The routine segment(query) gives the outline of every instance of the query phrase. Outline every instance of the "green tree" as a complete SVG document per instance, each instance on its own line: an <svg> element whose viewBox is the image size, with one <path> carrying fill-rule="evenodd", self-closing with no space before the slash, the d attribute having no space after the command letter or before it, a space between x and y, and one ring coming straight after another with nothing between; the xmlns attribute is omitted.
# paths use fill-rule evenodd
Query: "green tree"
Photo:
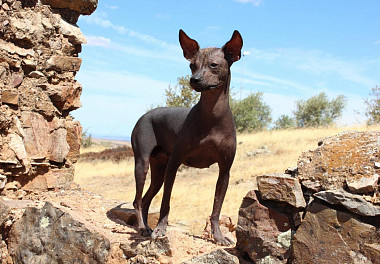
<svg viewBox="0 0 380 264"><path fill-rule="evenodd" d="M279 129L277 130L283 129L287 129L294 128L295 126L295 122L294 118L291 117L287 115L281 115L275 122L274 130L275 129Z"/></svg>
<svg viewBox="0 0 380 264"><path fill-rule="evenodd" d="M266 129L272 120L271 115L271 111L270 107L263 102L263 93L259 92L255 92L257 93L252 93L247 97L241 100L231 100L231 109L234 117L237 130L240 132L247 131L245 132L260 131Z"/></svg>
<svg viewBox="0 0 380 264"><path fill-rule="evenodd" d="M195 105L199 100L201 94L196 92L191 88L190 83L190 76L188 75L186 76L180 77L177 79L178 83L174 86L174 88L169 85L168 89L165 90L166 101L165 103L167 107L191 107Z"/></svg>
<svg viewBox="0 0 380 264"><path fill-rule="evenodd" d="M332 124L341 116L342 112L346 104L346 99L344 95L340 95L330 101L325 93L321 92L320 94L312 97L307 100L300 100L296 102L296 108L297 108L294 112L297 127L312 127L327 126Z"/></svg>
<svg viewBox="0 0 380 264"><path fill-rule="evenodd" d="M366 111L365 113L368 119L367 122L368 125L376 124L380 124L380 87L378 86L377 86L373 88L370 94L370 98L365 99L364 101L367 107Z"/></svg>

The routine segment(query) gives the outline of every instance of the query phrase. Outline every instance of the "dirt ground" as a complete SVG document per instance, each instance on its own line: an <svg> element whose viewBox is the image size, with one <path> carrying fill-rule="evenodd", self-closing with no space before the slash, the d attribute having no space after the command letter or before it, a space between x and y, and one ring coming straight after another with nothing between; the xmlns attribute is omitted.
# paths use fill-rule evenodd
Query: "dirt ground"
<svg viewBox="0 0 380 264"><path fill-rule="evenodd" d="M108 200L100 195L87 191L83 191L78 187L71 190L66 190L45 192L29 194L27 198L37 202L41 202L48 201L57 207L70 214L75 219L84 223L87 228L92 231L97 232L109 239L111 244L111 249L114 245L137 243L142 242L148 239L139 235L135 229L116 217L116 216L109 211L126 202L118 200ZM192 257L201 255L212 251L218 248L227 248L216 245L208 238L188 235L180 226L169 225L167 235L169 239L172 252L172 257L169 258L169 263L179 263L191 259ZM228 251L234 251L231 246Z"/></svg>

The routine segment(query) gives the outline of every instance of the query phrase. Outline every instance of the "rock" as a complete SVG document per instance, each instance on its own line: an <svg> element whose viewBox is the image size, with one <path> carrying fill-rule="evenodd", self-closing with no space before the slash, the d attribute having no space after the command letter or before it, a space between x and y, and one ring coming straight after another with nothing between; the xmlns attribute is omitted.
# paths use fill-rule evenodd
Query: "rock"
<svg viewBox="0 0 380 264"><path fill-rule="evenodd" d="M379 226L375 226L362 222L356 218L349 214L332 209L317 202L313 201L310 206L303 221L293 238L292 242L293 252L293 263L327 263L331 264L350 263L376 263L367 261L371 258L370 250L365 250L365 245L380 241L380 233Z"/></svg>
<svg viewBox="0 0 380 264"><path fill-rule="evenodd" d="M264 200L268 200L282 202L286 203L298 209L305 208L306 204L300 184L296 178L290 177L285 174L273 174L271 175L265 175L257 177L258 188L260 193L261 198Z"/></svg>
<svg viewBox="0 0 380 264"><path fill-rule="evenodd" d="M167 256L171 257L172 255L172 251L168 237L164 236L166 237L160 237L156 239L152 240L146 240L139 243L133 243L129 244L125 243L121 244L120 247L127 258L131 258L136 256L138 255L142 255L148 257L160 258L162 256Z"/></svg>
<svg viewBox="0 0 380 264"><path fill-rule="evenodd" d="M111 209L108 213L109 217L123 221L125 224L133 226L137 224L137 220L134 209L132 203L123 203ZM151 207L150 208L148 214L148 226L152 228L153 228L157 225L159 218L159 210L155 208Z"/></svg>
<svg viewBox="0 0 380 264"><path fill-rule="evenodd" d="M43 191L50 190L58 188L59 189L69 189L74 179L73 172L73 168L66 168L64 169L52 169L48 170L45 174L40 174L30 179L30 180L23 184L23 190L30 191L38 190Z"/></svg>
<svg viewBox="0 0 380 264"><path fill-rule="evenodd" d="M209 253L198 256L193 258L188 261L182 262L182 264L199 264L203 263L214 264L233 264L233 263L237 264L239 263L239 259L235 256L227 252L226 250L222 249L218 249Z"/></svg>
<svg viewBox="0 0 380 264"><path fill-rule="evenodd" d="M249 157L252 157L260 155L267 155L271 154L271 152L268 148L268 147L264 145L263 147L262 145L262 147L250 152L248 152L245 154Z"/></svg>
<svg viewBox="0 0 380 264"><path fill-rule="evenodd" d="M53 34L55 30L54 26L56 17L52 16L48 17L42 12L35 12L29 9L25 9L23 10L19 10L15 16L9 16L9 25L15 39L24 44L28 48L46 39Z"/></svg>
<svg viewBox="0 0 380 264"><path fill-rule="evenodd" d="M34 50L32 49L27 49L19 47L14 44L10 42L7 42L1 39L0 40L0 50L9 53L13 55L14 54L18 55L22 57L27 57L28 55L33 57L35 54Z"/></svg>
<svg viewBox="0 0 380 264"><path fill-rule="evenodd" d="M0 191L4 189L4 188L7 183L7 177L3 175L0 174Z"/></svg>
<svg viewBox="0 0 380 264"><path fill-rule="evenodd" d="M372 204L364 199L359 195L352 194L341 190L330 190L328 191L322 191L314 194L314 198L315 197L333 205L342 205L350 211L363 216L380 216L380 207Z"/></svg>
<svg viewBox="0 0 380 264"><path fill-rule="evenodd" d="M358 178L352 178L350 177L346 178L346 182L348 187L351 192L356 193L370 193L377 189L377 187L379 180L379 175L375 173L371 176L362 177Z"/></svg>
<svg viewBox="0 0 380 264"><path fill-rule="evenodd" d="M290 230L290 222L287 216L264 206L260 203L254 191L250 191L244 198L241 206L239 210L238 224L236 232L237 241L236 248L242 253L248 256L253 262L258 263L267 257L270 257L276 259L277 263L286 263L290 253L289 247L285 246L279 243L279 235L282 242L285 235L283 233Z"/></svg>
<svg viewBox="0 0 380 264"><path fill-rule="evenodd" d="M14 262L17 263L105 263L110 247L110 242L102 236L97 233L92 232L82 223L75 220L67 213L47 202L41 209L34 207L27 207L21 219L12 225L9 236L8 248Z"/></svg>
<svg viewBox="0 0 380 264"><path fill-rule="evenodd" d="M9 206L5 203L4 203L2 199L0 199L0 226L3 226L4 221L6 220L8 215L10 211L10 210Z"/></svg>
<svg viewBox="0 0 380 264"><path fill-rule="evenodd" d="M46 77L45 76L42 72L38 71L33 71L29 73L28 77L39 79L38 78Z"/></svg>
<svg viewBox="0 0 380 264"><path fill-rule="evenodd" d="M225 216L227 215L222 215L220 218L219 223L221 231L223 234L225 236L236 243L236 236L235 232L237 227L235 223L233 223L231 217ZM202 237L206 239L212 240L214 239L211 228L211 224L210 217L208 217L205 228L204 228Z"/></svg>
<svg viewBox="0 0 380 264"><path fill-rule="evenodd" d="M2 91L1 97L1 101L3 104L16 105L17 107L19 99L19 94L17 92L9 91Z"/></svg>
<svg viewBox="0 0 380 264"><path fill-rule="evenodd" d="M9 141L9 145L10 149L12 149L23 166L29 170L30 166L30 162L27 155L21 136L20 136L16 134L10 134L8 135Z"/></svg>
<svg viewBox="0 0 380 264"><path fill-rule="evenodd" d="M22 115L21 119L23 123L23 128L25 132L25 136L24 140L25 148L28 154L31 159L44 158L48 156L48 152L50 144L48 144L49 140L50 130L48 123L43 116L37 113L24 111Z"/></svg>
<svg viewBox="0 0 380 264"><path fill-rule="evenodd" d="M364 244L364 247L363 245L362 249L365 255L366 256L375 264L379 264L380 262L380 245L379 243L376 243L372 244Z"/></svg>
<svg viewBox="0 0 380 264"><path fill-rule="evenodd" d="M67 155L67 159L68 158L74 162L76 162L79 156L80 152L80 148L82 133L82 128L79 122L77 121L67 121L66 123L67 135L66 140L69 146L69 151Z"/></svg>
<svg viewBox="0 0 380 264"><path fill-rule="evenodd" d="M67 8L85 15L89 15L93 12L94 12L97 6L98 0L42 0L42 3L47 4L54 8L60 8L64 9Z"/></svg>
<svg viewBox="0 0 380 264"><path fill-rule="evenodd" d="M84 36L81 32L79 28L79 27L76 26L69 23L62 19L60 21L60 32L65 36L69 38L69 41L73 43L74 44L86 44L86 40Z"/></svg>
<svg viewBox="0 0 380 264"><path fill-rule="evenodd" d="M306 187L310 186L319 191L326 190L343 189L348 182L364 181L365 178L372 178L376 172L373 158L379 156L379 143L380 131L360 132L353 131L340 134L336 136L326 138L318 148L313 151L304 152L300 157L298 161L298 168L299 174L297 177L300 181L302 185Z"/></svg>
<svg viewBox="0 0 380 264"><path fill-rule="evenodd" d="M68 85L46 85L48 86L43 85L44 89L46 89L49 96L55 107L60 111L71 111L81 107L80 97L82 90L82 86L76 82L72 84Z"/></svg>
<svg viewBox="0 0 380 264"><path fill-rule="evenodd" d="M23 81L23 75L19 74L15 74L11 77L13 77L13 83L12 83L14 88L16 88L20 86Z"/></svg>
<svg viewBox="0 0 380 264"><path fill-rule="evenodd" d="M67 137L67 131L65 125L65 121L55 118L49 122L41 115L33 112L23 112L22 119L24 124L25 138L25 148L31 158L36 159L46 158L55 162L62 163L69 153L69 146L66 139Z"/></svg>
<svg viewBox="0 0 380 264"><path fill-rule="evenodd" d="M292 166L294 167L289 167L285 170L285 174L289 174L291 177L295 177L298 173L298 167L296 166Z"/></svg>
<svg viewBox="0 0 380 264"><path fill-rule="evenodd" d="M75 71L73 72L79 71L81 65L82 59L77 57L64 56L60 55L53 55L46 63L46 68L48 69L52 69L56 70L60 72L69 71Z"/></svg>
<svg viewBox="0 0 380 264"><path fill-rule="evenodd" d="M63 163L66 157L69 152L69 146L66 140L67 136L67 131L64 127L60 127L60 128L52 130L49 140L50 145L49 148L49 153L48 158L49 160L54 162Z"/></svg>
<svg viewBox="0 0 380 264"><path fill-rule="evenodd" d="M13 264L13 262L10 255L9 254L7 246L5 242L6 241L1 240L1 234L0 236L0 263L3 264Z"/></svg>

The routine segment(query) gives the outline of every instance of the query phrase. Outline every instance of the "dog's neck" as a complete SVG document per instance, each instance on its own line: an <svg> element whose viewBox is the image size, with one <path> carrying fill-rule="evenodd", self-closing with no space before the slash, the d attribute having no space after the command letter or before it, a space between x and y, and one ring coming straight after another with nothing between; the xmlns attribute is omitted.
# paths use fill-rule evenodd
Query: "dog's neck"
<svg viewBox="0 0 380 264"><path fill-rule="evenodd" d="M200 100L197 104L201 112L202 116L209 120L213 119L217 120L225 116L226 112L230 110L229 101L229 97L230 75L230 70L225 82L219 87L214 88L214 89L201 92Z"/></svg>

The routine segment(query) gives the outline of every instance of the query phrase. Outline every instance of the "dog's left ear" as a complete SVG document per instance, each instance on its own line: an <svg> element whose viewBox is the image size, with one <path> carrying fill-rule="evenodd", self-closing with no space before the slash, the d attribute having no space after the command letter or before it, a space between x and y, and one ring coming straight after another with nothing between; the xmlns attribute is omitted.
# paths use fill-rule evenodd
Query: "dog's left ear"
<svg viewBox="0 0 380 264"><path fill-rule="evenodd" d="M223 51L226 59L231 66L233 62L238 61L241 57L241 51L243 44L243 40L240 34L237 30L235 30L231 38L222 48Z"/></svg>

